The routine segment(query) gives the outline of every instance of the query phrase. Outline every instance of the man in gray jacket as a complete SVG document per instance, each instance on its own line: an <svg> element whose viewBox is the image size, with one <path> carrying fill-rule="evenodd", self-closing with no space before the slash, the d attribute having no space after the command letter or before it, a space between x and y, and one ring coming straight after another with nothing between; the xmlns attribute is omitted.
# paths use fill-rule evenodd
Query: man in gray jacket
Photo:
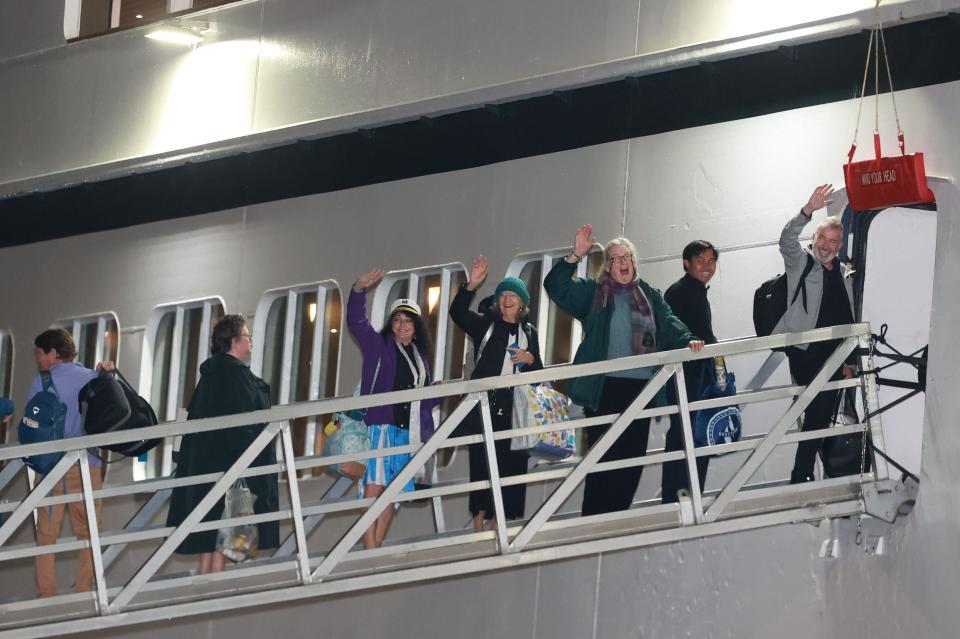
<svg viewBox="0 0 960 639"><path fill-rule="evenodd" d="M799 236L815 211L831 203L832 185L826 184L817 187L798 215L788 222L781 233L779 245L784 261L788 287L788 308L772 333L794 332L852 323L854 319L852 300L852 281L845 265L837 257L844 240L841 221L835 217L827 217L818 224L811 248L803 249L799 243ZM787 352L791 374L797 384L808 385L838 345L837 339L787 348ZM839 399L839 390L820 392L804 411L802 431L821 429L829 426ZM790 483L798 483L813 480L813 470L817 452L823 440L818 439L799 442ZM830 381L854 377L853 368L845 364L832 374ZM792 298L802 278L806 292ZM802 273L811 265L805 279Z"/></svg>

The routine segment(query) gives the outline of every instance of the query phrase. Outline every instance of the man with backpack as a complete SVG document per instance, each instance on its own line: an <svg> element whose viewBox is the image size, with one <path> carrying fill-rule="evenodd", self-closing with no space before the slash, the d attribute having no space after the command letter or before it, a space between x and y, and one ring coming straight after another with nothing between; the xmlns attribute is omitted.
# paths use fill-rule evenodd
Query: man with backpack
<svg viewBox="0 0 960 639"><path fill-rule="evenodd" d="M34 340L36 362L39 373L31 383L25 407L34 403L34 396L42 392L53 392L65 406L63 421L64 439L83 435L78 397L80 390L99 374L73 361L78 353L71 334L62 328L53 328L40 333ZM89 532L83 500L37 508L37 546L55 544L64 518L65 507L69 509L72 528L77 539L89 539ZM36 587L38 598L57 595L57 584L55 572L55 555L47 554L36 557ZM77 592L92 591L94 574L92 554L89 550L82 550L79 555L76 581L73 588ZM54 487L52 495L83 492L79 465L74 465ZM100 458L93 452L88 452L92 487L98 491L102 485ZM96 368L106 374L114 370L114 362L102 362ZM95 500L96 520L100 526L101 500Z"/></svg>
<svg viewBox="0 0 960 639"><path fill-rule="evenodd" d="M852 283L847 266L837 258L843 243L843 228L839 218L827 217L818 224L810 248L804 249L799 244L800 234L815 212L831 203L832 185L825 184L817 187L799 213L786 224L780 236L779 247L784 261L788 295L787 310L774 327L772 333L800 332L817 328L849 324L854 321ZM796 384L808 385L839 344L837 339L790 347L786 349L791 374ZM804 411L802 431L822 429L829 426L839 398L839 390L820 392ZM794 483L812 481L815 461L822 439L799 442L790 481ZM830 381L853 377L854 370L845 364L831 375Z"/></svg>
<svg viewBox="0 0 960 639"><path fill-rule="evenodd" d="M715 273L719 256L718 251L712 243L702 240L698 240L688 244L683 250L682 263L685 275L666 290L664 297L676 317L707 344L717 343L712 326L712 314L709 300L707 299L708 283ZM664 463L662 467L662 487L661 494L663 503L674 503L678 501L677 490L689 488L687 465L685 459ZM699 398L704 367L715 364L713 359L684 362L685 387L689 403ZM665 453L683 449L683 435L680 414L671 414L670 426L666 434ZM697 465L701 492L704 486L709 461L709 457L697 457ZM672 382L668 387L668 402L676 403L676 391Z"/></svg>

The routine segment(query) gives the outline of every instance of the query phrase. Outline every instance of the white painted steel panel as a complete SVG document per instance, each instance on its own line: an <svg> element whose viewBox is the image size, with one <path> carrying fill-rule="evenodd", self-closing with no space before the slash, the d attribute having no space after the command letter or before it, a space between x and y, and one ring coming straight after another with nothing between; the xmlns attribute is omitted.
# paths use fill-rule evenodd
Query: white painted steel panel
<svg viewBox="0 0 960 639"><path fill-rule="evenodd" d="M264 42L283 51L283 55L261 61L255 128L262 129L437 96L628 56L634 54L637 0L536 0L526 1L419 0L412 2L326 0L322 2L292 2L288 0L264 0Z"/></svg>
<svg viewBox="0 0 960 639"><path fill-rule="evenodd" d="M743 44L727 40L762 33L746 45L774 46L785 37L815 37L818 29L853 31L873 20L866 0L791 4L789 12L777 3L744 0L667 2L565 0L559 5L548 0L484 2L425 0L418 3L287 0L264 0L227 5L202 15L215 29L195 51L144 39L147 26L81 41L5 61L0 55L0 86L11 87L25 107L0 106L0 138L17 140L17 154L0 156L0 184L189 147L203 153L203 144L226 141L248 134L402 103L417 102L516 81L520 87L543 74L568 72L567 84L592 81L580 68L699 44L728 42L733 49L720 48L710 55L726 56ZM45 42L53 28L62 32L63 17L48 13L57 2L46 0L42 3L8 3L0 8L0 24L27 23L22 38ZM957 0L906 0L881 7L887 19L931 15L960 6ZM674 65L688 62L681 51L668 60ZM45 11L35 14L22 6L42 5ZM793 23L805 28L799 33L784 31ZM96 178L100 169L83 173L83 179ZM34 68L25 76L17 72L22 67Z"/></svg>
<svg viewBox="0 0 960 639"><path fill-rule="evenodd" d="M37 51L62 45L64 41L64 0L32 0L28 2L6 1L0 9L0 61L17 56L21 56Z"/></svg>
<svg viewBox="0 0 960 639"><path fill-rule="evenodd" d="M671 49L695 43L721 40L775 31L872 10L877 3L873 0L817 0L806 2L751 0L643 0L640 4L638 35L638 51L643 52ZM884 0L884 8L898 8L904 16L916 15L917 12L938 10L943 6L943 2L926 0L915 2L908 0Z"/></svg>

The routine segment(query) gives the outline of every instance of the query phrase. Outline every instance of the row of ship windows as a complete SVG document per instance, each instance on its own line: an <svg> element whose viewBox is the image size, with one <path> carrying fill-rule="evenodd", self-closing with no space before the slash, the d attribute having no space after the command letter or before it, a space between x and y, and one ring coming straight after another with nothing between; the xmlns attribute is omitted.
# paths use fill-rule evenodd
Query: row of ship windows
<svg viewBox="0 0 960 639"><path fill-rule="evenodd" d="M353 390L337 388L345 302L336 281L324 281L269 290L260 299L253 318L254 347L250 368L270 384L273 405L322 399ZM209 355L210 330L226 312L223 300L214 297L156 306L147 323L142 347L139 392L149 399L161 421L171 421L183 416L199 376L199 366ZM404 297L415 298L422 309L435 346L433 370L442 371L441 380L462 379L467 344L465 334L450 320L448 308L459 286L468 278L462 265L455 263L387 273L368 304L374 326L381 326L392 301ZM524 280L531 294L530 320L538 328L545 365L568 363L581 336L579 324L541 294L543 277L568 250L560 249L552 252L520 255L512 261L506 273ZM69 329L77 344L77 361L90 368L103 359L116 361L120 346L120 326L115 312L59 320L53 325ZM142 480L172 473L174 441L150 451L146 459L134 461L134 477ZM305 419L294 425L296 451L302 455L319 453L321 419ZM0 329L0 394L10 395L13 337ZM602 266L602 251L598 245L579 265L579 276L594 276Z"/></svg>

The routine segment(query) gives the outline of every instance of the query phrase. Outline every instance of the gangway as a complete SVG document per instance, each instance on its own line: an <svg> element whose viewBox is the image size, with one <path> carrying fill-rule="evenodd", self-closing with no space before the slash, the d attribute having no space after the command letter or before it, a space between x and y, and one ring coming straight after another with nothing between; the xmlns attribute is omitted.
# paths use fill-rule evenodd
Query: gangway
<svg viewBox="0 0 960 639"><path fill-rule="evenodd" d="M867 431L875 447L884 448L874 376L828 382L830 375L854 352L863 371L873 371L869 323L861 323L790 334L727 340L694 353L684 349L579 365L567 365L516 375L450 383L421 389L291 404L239 415L170 423L141 430L80 437L57 442L0 447L0 460L9 462L2 474L9 480L23 456L64 450L59 464L20 500L0 504L0 562L91 548L94 560L96 591L41 599L25 598L0 604L0 637L39 637L75 633L366 590L788 524L870 514L891 523L917 490L891 478L883 456L873 455L870 473L793 485L782 481L751 481L775 448L805 440ZM606 434L578 460L542 467L522 476L500 478L493 447L496 440L557 429L550 425L493 433L486 390L655 366L655 375L623 413L564 421L565 429L611 424ZM227 472L181 478L165 477L91 490L86 449L127 441L225 429L262 422L268 425ZM461 396L462 400L426 442L350 455L293 457L291 420L388 403ZM62 537L53 545L7 544L38 507L83 499L90 514L93 502L149 494L148 506L174 487L212 483L210 492L178 528L149 524L149 516L134 516L122 530L98 530L94 516L88 516L91 540ZM773 350L755 379L735 396L690 402L685 393L683 362L720 356L734 356L835 339L838 345L809 386L765 384L782 355ZM389 541L383 548L365 551L356 546L365 529L385 509L397 502L442 498L492 488L497 526L495 531L449 530ZM219 574L160 573L181 541L191 532L276 519L292 527L292 541L273 555L238 564ZM628 511L581 517L578 504L565 504L588 473L685 459L691 490L678 503L661 504L659 499L638 500ZM323 500L302 500L300 470L409 451L413 459L377 499L347 498L343 482ZM691 431L690 411L734 404L746 407L779 400L788 406L768 430L731 443L695 449ZM201 518L238 478L272 473L284 475L288 501L278 512L201 523ZM634 418L665 416L680 412L685 448L679 451L652 450L642 457L600 463L600 458ZM490 481L452 480L404 494L401 489L439 449L482 442L488 453ZM860 387L865 406L866 422L806 433L794 426L818 391ZM508 523L504 516L501 489L512 484L545 484L549 492L530 519ZM719 490L699 491L696 456L747 453ZM128 575L114 569L107 580L107 562L124 544L155 544L148 557ZM308 525L325 525L324 517L356 515L346 532L328 540L308 541ZM49 488L74 464L80 464L84 493L49 497ZM479 404L484 434L453 437L455 427ZM277 465L249 467L258 453L279 439L281 453ZM650 402L667 383L676 384L677 405L651 407Z"/></svg>

